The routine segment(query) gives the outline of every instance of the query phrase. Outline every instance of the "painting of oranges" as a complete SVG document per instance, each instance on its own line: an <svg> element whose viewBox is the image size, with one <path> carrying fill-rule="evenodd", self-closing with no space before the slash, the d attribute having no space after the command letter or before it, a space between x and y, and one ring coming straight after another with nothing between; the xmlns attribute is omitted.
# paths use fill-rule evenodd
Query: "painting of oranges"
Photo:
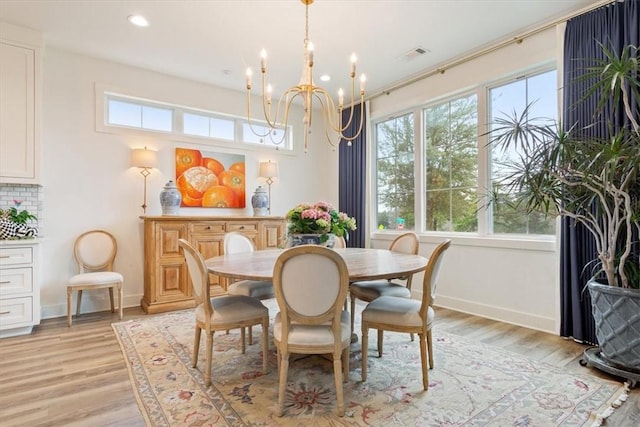
<svg viewBox="0 0 640 427"><path fill-rule="evenodd" d="M246 203L245 184L245 160L243 155L220 153L207 153L199 150L186 148L175 148L175 158L176 184L182 196L181 207L230 208L245 208Z"/></svg>

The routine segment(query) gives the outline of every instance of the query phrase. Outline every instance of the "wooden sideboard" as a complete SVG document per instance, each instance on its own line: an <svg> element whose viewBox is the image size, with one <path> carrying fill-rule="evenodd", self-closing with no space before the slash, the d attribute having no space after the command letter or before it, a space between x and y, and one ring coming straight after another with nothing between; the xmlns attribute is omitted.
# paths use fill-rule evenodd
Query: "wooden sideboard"
<svg viewBox="0 0 640 427"><path fill-rule="evenodd" d="M229 216L225 217L199 216L143 216L144 224L144 294L140 305L148 314L195 307L185 261L178 245L178 239L183 238L189 241L198 249L205 259L223 254L223 243L225 234L232 231L242 232L253 240L258 250L280 247L287 227L284 217ZM210 274L211 295L221 294L226 291L226 280Z"/></svg>

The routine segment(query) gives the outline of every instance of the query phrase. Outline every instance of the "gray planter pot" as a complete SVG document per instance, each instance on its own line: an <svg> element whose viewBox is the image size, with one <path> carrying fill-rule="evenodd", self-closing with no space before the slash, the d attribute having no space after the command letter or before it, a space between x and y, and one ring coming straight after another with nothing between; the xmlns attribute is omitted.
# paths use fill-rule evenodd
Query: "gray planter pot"
<svg viewBox="0 0 640 427"><path fill-rule="evenodd" d="M640 373L640 290L622 288L600 284L592 279L588 284L592 302L592 313L595 320L596 334L602 357L616 367L632 372Z"/></svg>

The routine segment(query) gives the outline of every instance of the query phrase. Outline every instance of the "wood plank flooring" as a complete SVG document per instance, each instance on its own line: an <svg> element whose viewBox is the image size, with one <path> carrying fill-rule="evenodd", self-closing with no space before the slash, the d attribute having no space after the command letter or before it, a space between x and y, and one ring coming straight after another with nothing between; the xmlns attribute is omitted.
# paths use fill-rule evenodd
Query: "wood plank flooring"
<svg viewBox="0 0 640 427"><path fill-rule="evenodd" d="M118 321L117 314L104 312L81 315L68 329L65 318L45 319L31 335L0 339L0 426L144 426L145 422L137 406L124 359L110 324ZM549 334L444 309L438 309L434 331L438 329L509 350L526 356L569 369L590 369L594 374L607 378L614 378L595 369L581 367L578 362L585 347L577 343ZM605 426L625 427L640 426L640 388L635 387L631 392L628 400L606 421ZM140 308L125 309L125 319L147 316Z"/></svg>

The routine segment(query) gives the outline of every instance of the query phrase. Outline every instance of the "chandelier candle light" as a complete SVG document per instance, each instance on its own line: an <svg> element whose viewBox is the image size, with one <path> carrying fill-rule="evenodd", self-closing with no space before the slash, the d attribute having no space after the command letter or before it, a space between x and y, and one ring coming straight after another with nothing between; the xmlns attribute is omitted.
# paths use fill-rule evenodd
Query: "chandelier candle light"
<svg viewBox="0 0 640 427"><path fill-rule="evenodd" d="M288 88L278 101L275 113L272 114L272 97L273 89L271 85L266 83L266 51L262 49L260 67L262 78L262 100L264 116L268 126L265 132L254 129L251 119L251 102L252 70L248 68L246 74L247 102L247 115L251 131L263 141L266 136L277 146L286 140L289 114L291 104L296 97L301 96L304 112L304 141L305 153L308 153L308 136L311 131L313 104L314 97L319 101L322 111L325 127L325 133L328 143L335 148L343 138L349 144L359 136L362 130L364 108L360 108L360 120L357 132L351 135L343 134L352 124L355 90L356 58L354 53L351 57L350 79L351 83L351 98L349 118L347 122L343 124L344 92L341 88L338 92L338 102L337 106L327 91L315 85L313 79L314 52L312 43L309 39L309 6L314 0L300 0L305 6L305 27L304 50L302 75L299 84ZM360 103L363 104L364 100L366 76L362 74L360 78ZM277 129L284 130L280 139L273 138Z"/></svg>

